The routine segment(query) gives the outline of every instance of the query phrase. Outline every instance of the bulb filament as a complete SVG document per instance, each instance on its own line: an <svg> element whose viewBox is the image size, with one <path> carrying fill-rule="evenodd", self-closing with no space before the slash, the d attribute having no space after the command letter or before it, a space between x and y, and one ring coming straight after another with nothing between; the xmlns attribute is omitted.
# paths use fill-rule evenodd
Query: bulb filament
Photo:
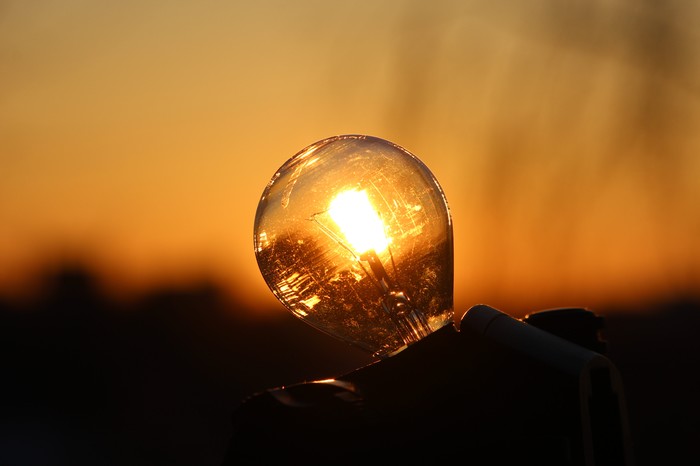
<svg viewBox="0 0 700 466"><path fill-rule="evenodd" d="M368 262L375 279L382 291L382 308L395 325L399 334L406 345L413 343L428 335L431 331L425 315L413 305L407 294L393 283L374 250L369 250L360 256L360 259Z"/></svg>
<svg viewBox="0 0 700 466"><path fill-rule="evenodd" d="M348 190L338 194L331 202L328 212L333 220L340 228L342 237L321 222L316 213L312 218L327 235L351 253L358 262L363 261L368 263L370 272L360 263L363 270L374 282L382 296L382 309L395 325L398 333L405 345L416 342L432 332L424 313L413 304L405 291L390 278L377 253L388 250L391 255L390 240L384 234L384 224L370 202L365 190ZM392 266L396 269L392 256Z"/></svg>

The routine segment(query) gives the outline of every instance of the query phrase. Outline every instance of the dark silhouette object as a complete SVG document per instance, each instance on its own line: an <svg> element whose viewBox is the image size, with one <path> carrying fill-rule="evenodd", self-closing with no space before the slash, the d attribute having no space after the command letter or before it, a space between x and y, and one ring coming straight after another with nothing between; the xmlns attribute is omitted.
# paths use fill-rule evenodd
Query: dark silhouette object
<svg viewBox="0 0 700 466"><path fill-rule="evenodd" d="M5 466L49 465L220 466L232 441L231 413L236 413L239 429L253 422L241 412L261 413L253 400L240 409L243 398L271 387L287 387L273 392L300 395L308 390L341 392L341 396L323 398L337 407L353 386L363 410L344 402L345 413L375 422L375 434L388 420L368 398L378 392L414 400L416 408L426 407L430 396L444 398L445 416L432 416L458 432L431 444L425 432L436 428L419 422L428 418L419 411L403 416L415 422L398 425L396 436L419 426L411 438L444 457L454 450L475 459L475 449L464 431L475 430L487 412L513 422L517 413L508 409L548 409L555 401L531 396L539 389L556 392L533 372L528 379L519 378L514 361L533 359L520 350L508 352L490 336L469 335L465 324L458 333L452 328L417 344L396 362L373 363L369 355L318 331L281 309L268 309L266 315L280 315L269 319L249 319L252 310L225 293L228 288L206 279L178 287L158 287L132 299L115 299L101 290L101 277L90 268L69 263L64 267L47 266L37 280L36 294L21 300L0 297L0 465ZM697 441L700 437L700 380L696 373L700 363L700 302L694 290L633 308L604 307L595 313L605 316L605 356L614 362L624 381L636 465L700 465ZM520 319L591 349L601 320L576 309L539 312ZM299 418L319 430L309 409L336 418L325 423L329 437L346 417L322 405L318 396L311 391L306 410L299 410ZM507 423L490 438L502 458L504 447L518 443L506 434L517 430ZM338 384L298 383L334 377L340 374L364 376ZM260 453L262 457L287 447L272 434ZM457 408L447 399L456 395L445 387L460 383L465 394ZM286 432L299 438L290 421L287 428L279 424L278 437ZM561 326L582 314L578 324L568 332ZM529 436L535 439L544 420L529 427ZM536 444L522 447L523 458L532 457ZM497 422L479 429L484 439ZM544 433L539 434L542 445L552 445ZM360 421L348 424L359 436ZM273 419L274 415L260 414L260 422ZM317 452L328 452L319 439ZM556 316L562 323L551 328ZM489 341L494 351L483 346Z"/></svg>
<svg viewBox="0 0 700 466"><path fill-rule="evenodd" d="M527 464L585 466L632 465L632 445L621 378L615 366L604 355L592 349L605 349L598 336L603 321L586 309L563 309L551 310L519 320L482 304L469 309L458 328L446 326L392 357L361 368L332 380L303 383L262 391L245 400L234 414L234 432L224 464L332 463L337 464L447 464L457 457L469 464ZM570 322L576 322L577 332L571 332ZM576 343L566 340L565 336L575 337Z"/></svg>

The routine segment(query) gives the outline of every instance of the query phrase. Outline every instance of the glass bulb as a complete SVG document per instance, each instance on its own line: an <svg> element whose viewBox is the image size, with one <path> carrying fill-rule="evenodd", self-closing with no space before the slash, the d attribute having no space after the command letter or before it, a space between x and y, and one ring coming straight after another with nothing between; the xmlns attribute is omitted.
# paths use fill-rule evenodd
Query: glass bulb
<svg viewBox="0 0 700 466"><path fill-rule="evenodd" d="M452 223L445 195L432 173L417 157L395 144L379 138L360 135L342 135L316 142L297 153L280 168L264 190L257 210L254 228L254 244L257 261L266 283L278 299L296 316L320 330L368 351L377 357L389 356L453 321L453 248Z"/></svg>

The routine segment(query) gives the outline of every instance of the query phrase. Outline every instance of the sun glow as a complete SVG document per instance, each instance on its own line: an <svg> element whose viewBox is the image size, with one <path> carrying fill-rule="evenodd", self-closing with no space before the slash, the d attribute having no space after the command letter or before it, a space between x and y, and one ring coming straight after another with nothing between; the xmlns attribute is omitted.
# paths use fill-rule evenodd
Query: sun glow
<svg viewBox="0 0 700 466"><path fill-rule="evenodd" d="M328 212L332 219L340 228L343 234L354 250L359 256L370 250L380 253L388 247L390 241L385 234L385 226L371 203L365 190L348 190L340 193L331 201Z"/></svg>

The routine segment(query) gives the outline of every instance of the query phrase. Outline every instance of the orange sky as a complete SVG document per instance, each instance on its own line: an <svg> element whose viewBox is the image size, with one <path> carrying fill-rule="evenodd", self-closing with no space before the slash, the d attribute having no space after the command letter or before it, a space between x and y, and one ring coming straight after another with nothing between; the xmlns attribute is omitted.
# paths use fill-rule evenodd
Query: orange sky
<svg viewBox="0 0 700 466"><path fill-rule="evenodd" d="M29 272L50 255L79 253L95 261L117 288L131 290L210 273L253 305L268 306L275 303L256 267L252 243L253 219L260 194L277 167L307 144L335 134L358 133L378 136L404 146L427 164L444 187L455 224L455 303L458 313L477 303L516 307L629 303L665 293L700 289L700 132L700 58L697 33L698 7L672 2L651 8L629 1L502 3L449 1L261 2L100 2L44 0L2 3L0 18L0 295L17 291Z"/></svg>

